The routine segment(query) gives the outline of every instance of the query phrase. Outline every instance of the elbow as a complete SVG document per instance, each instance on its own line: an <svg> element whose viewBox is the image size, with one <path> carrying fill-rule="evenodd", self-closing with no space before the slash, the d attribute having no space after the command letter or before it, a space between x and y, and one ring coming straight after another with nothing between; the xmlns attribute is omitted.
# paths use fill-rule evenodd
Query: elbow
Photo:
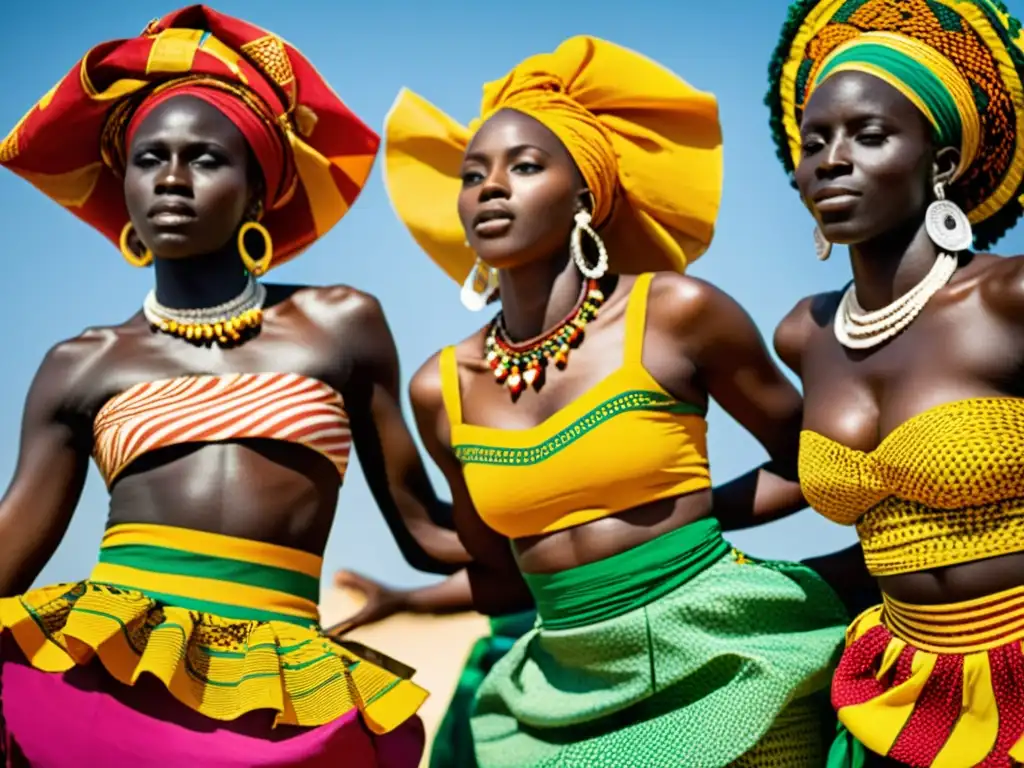
<svg viewBox="0 0 1024 768"><path fill-rule="evenodd" d="M462 569L463 565L445 562L432 557L418 547L416 551L409 551L403 552L405 561L413 568L421 572L446 576L451 575Z"/></svg>
<svg viewBox="0 0 1024 768"><path fill-rule="evenodd" d="M519 574L504 574L471 564L466 568L469 579L474 610L486 616L499 616L517 613L536 608L533 598Z"/></svg>

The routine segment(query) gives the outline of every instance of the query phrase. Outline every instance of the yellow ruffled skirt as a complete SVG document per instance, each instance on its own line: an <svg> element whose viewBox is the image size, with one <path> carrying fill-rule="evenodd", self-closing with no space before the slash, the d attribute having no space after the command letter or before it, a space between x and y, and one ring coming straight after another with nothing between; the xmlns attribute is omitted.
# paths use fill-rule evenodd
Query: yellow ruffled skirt
<svg viewBox="0 0 1024 768"><path fill-rule="evenodd" d="M114 679L132 686L146 672L160 680L177 700L210 719L228 721L254 710L275 710L275 724L312 727L327 724L357 709L371 732L385 734L414 716L428 694L420 686L351 652L321 632L317 604L322 559L308 553L266 543L166 526L128 524L111 527L104 536L98 564L87 581L41 588L17 597L0 599L0 633L9 633L33 668L56 674L98 659Z"/></svg>

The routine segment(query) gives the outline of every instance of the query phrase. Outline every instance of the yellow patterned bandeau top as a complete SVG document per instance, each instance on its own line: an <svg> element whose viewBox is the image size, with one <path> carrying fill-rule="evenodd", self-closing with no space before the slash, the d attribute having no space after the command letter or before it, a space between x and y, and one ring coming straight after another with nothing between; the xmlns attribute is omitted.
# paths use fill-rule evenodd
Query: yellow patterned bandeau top
<svg viewBox="0 0 1024 768"><path fill-rule="evenodd" d="M1024 398L993 397L960 400L934 407L902 423L870 453L852 449L810 430L801 433L799 474L805 498L816 511L839 524L856 525L869 571L875 576L888 576L942 567L1024 551Z"/></svg>

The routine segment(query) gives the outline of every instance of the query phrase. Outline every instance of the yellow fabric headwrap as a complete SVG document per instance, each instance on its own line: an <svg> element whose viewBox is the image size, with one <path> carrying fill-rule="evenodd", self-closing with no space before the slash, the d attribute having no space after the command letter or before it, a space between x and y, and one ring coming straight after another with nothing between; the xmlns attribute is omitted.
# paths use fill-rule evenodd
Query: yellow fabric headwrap
<svg viewBox="0 0 1024 768"><path fill-rule="evenodd" d="M721 197L723 169L721 133L715 96L697 90L671 72L642 55L597 38L581 36L564 41L553 53L535 55L518 65L505 78L485 85L480 116L466 128L415 93L401 91L385 122L385 181L395 211L419 244L449 276L461 283L470 272L476 257L465 244L466 237L457 213L463 155L473 135L490 116L501 109L514 109L537 119L561 140L576 163L595 200L594 219L607 246L613 271L623 273L664 270L682 271L705 251L712 239Z"/></svg>

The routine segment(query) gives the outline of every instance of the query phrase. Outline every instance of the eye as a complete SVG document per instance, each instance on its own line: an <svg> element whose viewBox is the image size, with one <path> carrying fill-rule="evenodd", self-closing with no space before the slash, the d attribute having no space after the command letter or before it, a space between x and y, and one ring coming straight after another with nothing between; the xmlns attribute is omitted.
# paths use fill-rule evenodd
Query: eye
<svg viewBox="0 0 1024 768"><path fill-rule="evenodd" d="M817 138L810 138L805 140L801 145L801 150L803 155L806 156L812 155L824 147L824 142Z"/></svg>
<svg viewBox="0 0 1024 768"><path fill-rule="evenodd" d="M536 163L527 161L522 161L515 164L512 168L513 172L529 175L535 174L544 170L542 166Z"/></svg>
<svg viewBox="0 0 1024 768"><path fill-rule="evenodd" d="M225 164L225 160L213 153L206 152L196 157L193 161L193 165L200 167L200 168L211 169L219 167Z"/></svg>
<svg viewBox="0 0 1024 768"><path fill-rule="evenodd" d="M153 167L159 164L162 160L153 151L145 151L136 154L132 159L133 165L140 168L148 168Z"/></svg>
<svg viewBox="0 0 1024 768"><path fill-rule="evenodd" d="M888 138L886 134L877 130L860 132L857 138L860 143L869 146L881 146Z"/></svg>
<svg viewBox="0 0 1024 768"><path fill-rule="evenodd" d="M478 183L483 180L483 175L477 171L471 170L463 171L462 178L463 186L469 186Z"/></svg>

